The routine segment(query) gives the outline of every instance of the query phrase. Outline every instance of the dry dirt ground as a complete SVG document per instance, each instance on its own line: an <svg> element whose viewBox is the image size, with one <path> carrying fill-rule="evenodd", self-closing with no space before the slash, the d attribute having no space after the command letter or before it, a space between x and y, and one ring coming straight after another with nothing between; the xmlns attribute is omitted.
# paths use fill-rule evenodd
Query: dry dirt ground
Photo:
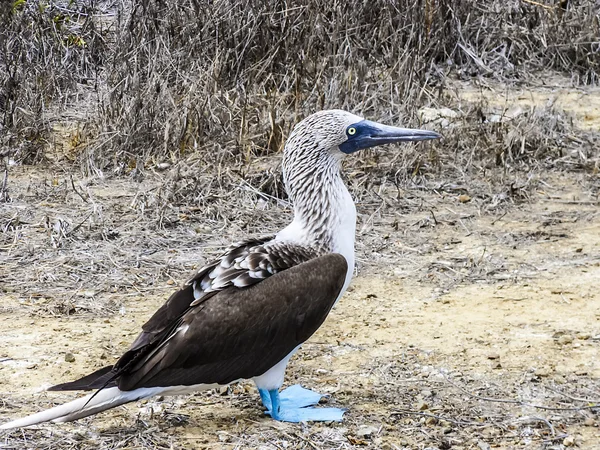
<svg viewBox="0 0 600 450"><path fill-rule="evenodd" d="M0 433L0 448L74 448L292 448L521 449L600 448L600 237L599 182L597 174L543 172L525 201L490 210L488 199L467 191L469 198L440 190L408 190L377 212L359 205L357 276L347 294L290 364L285 384L299 383L331 395L327 403L348 409L342 424L279 424L264 416L253 384L237 384L223 390L135 403L77 422ZM77 393L44 393L43 387L75 378L114 361L135 337L141 325L185 276L230 241L256 229L243 225L205 221L202 210L179 208L177 218L158 228L148 206L160 190L160 174L139 183L125 179L74 179L60 169L12 167L8 178L12 202L1 205L0 416L2 422L72 399ZM277 204L248 208L249 222L265 225ZM595 109L581 120L597 124L599 95L594 91Z"/></svg>

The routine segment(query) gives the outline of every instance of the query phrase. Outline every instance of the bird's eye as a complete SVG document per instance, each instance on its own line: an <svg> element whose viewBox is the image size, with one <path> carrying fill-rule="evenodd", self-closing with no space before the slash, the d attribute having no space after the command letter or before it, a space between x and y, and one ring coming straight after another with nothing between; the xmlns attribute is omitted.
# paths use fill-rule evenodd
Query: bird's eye
<svg viewBox="0 0 600 450"><path fill-rule="evenodd" d="M353 135L355 135L356 131L357 130L353 127L349 128L348 127L347 133L348 131L348 134L352 136Z"/></svg>

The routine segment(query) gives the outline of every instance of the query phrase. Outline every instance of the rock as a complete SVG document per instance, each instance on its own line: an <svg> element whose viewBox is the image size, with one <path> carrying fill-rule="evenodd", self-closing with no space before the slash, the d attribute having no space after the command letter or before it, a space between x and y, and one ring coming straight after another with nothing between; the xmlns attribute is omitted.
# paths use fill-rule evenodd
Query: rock
<svg viewBox="0 0 600 450"><path fill-rule="evenodd" d="M591 338L591 334L590 333L580 332L575 336L580 340L587 340Z"/></svg>
<svg viewBox="0 0 600 450"><path fill-rule="evenodd" d="M479 449L482 450L489 450L491 449L490 445L483 441L478 441L477 444Z"/></svg>
<svg viewBox="0 0 600 450"><path fill-rule="evenodd" d="M66 362L67 362L71 363L75 361L75 357L72 353L68 352L69 353L66 353L64 358Z"/></svg>
<svg viewBox="0 0 600 450"><path fill-rule="evenodd" d="M584 425L587 426L592 427L596 425L596 423L594 419L590 417L589 417L584 420Z"/></svg>
<svg viewBox="0 0 600 450"><path fill-rule="evenodd" d="M564 446L569 447L573 446L575 444L575 440L573 436L567 436L562 442Z"/></svg>
<svg viewBox="0 0 600 450"><path fill-rule="evenodd" d="M458 198L459 202L463 203L467 203L467 202L471 201L471 197L470 196L465 194L460 194Z"/></svg>
<svg viewBox="0 0 600 450"><path fill-rule="evenodd" d="M569 344L573 342L573 338L571 335L567 334L564 334L560 336L557 341L559 345L565 345Z"/></svg>
<svg viewBox="0 0 600 450"><path fill-rule="evenodd" d="M447 108L434 108L424 107L417 112L422 123L433 123L437 124L443 128L449 127L453 123L457 122L461 115L461 113L457 111Z"/></svg>
<svg viewBox="0 0 600 450"><path fill-rule="evenodd" d="M368 437L378 433L379 429L380 428L370 425L361 425L356 432L356 436L359 437Z"/></svg>
<svg viewBox="0 0 600 450"><path fill-rule="evenodd" d="M438 419L434 417L427 417L425 421L425 424L428 426L432 426L437 424L438 423Z"/></svg>
<svg viewBox="0 0 600 450"><path fill-rule="evenodd" d="M428 403L424 401L421 401L416 404L416 409L420 411L423 411L429 409L429 407Z"/></svg>
<svg viewBox="0 0 600 450"><path fill-rule="evenodd" d="M494 360L498 359L500 358L500 354L494 350L486 355L487 359Z"/></svg>
<svg viewBox="0 0 600 450"><path fill-rule="evenodd" d="M364 446L369 445L369 442L350 435L348 435L347 438L350 443L351 444L355 446Z"/></svg>
<svg viewBox="0 0 600 450"><path fill-rule="evenodd" d="M534 374L538 377L548 377L550 374L550 370L547 368L543 367L535 370Z"/></svg>

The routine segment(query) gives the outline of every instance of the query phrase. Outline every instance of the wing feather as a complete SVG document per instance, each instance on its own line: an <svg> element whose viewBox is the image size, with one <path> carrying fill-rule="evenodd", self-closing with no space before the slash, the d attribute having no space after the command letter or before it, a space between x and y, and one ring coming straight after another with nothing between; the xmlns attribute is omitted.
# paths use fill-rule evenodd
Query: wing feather
<svg viewBox="0 0 600 450"><path fill-rule="evenodd" d="M225 254L203 267L177 291L171 295L165 303L142 327L142 332L114 366L105 368L98 372L97 380L91 375L80 380L56 386L56 390L81 389L90 389L116 385L115 381L123 378L124 374L147 370L145 378L154 379L164 366L177 367L177 357L172 354L165 356L164 351L172 348L188 335L191 323L185 322L195 315L202 315L207 305L220 305L221 313L234 314L229 298L237 298L237 294L263 282L273 276L282 273L318 257L320 250L272 240L273 236L269 236L239 243L230 247ZM232 345L236 344L238 336L225 333L219 339L229 338ZM238 363L220 361L214 364L236 367ZM213 340L211 336L203 336L205 345ZM163 361L156 369L151 368L156 361ZM246 344L252 344L251 337L247 336ZM198 327L201 321L196 319L193 326ZM239 355L243 360L249 356Z"/></svg>
<svg viewBox="0 0 600 450"><path fill-rule="evenodd" d="M263 374L313 334L323 322L341 291L346 277L347 265L345 258L337 254L329 254L311 260L284 271L246 289L227 288L202 303L203 308L191 308L182 317L177 329L130 365L120 373L117 382L120 389L128 390L144 387L187 385L210 383L225 384L241 378L250 378Z"/></svg>

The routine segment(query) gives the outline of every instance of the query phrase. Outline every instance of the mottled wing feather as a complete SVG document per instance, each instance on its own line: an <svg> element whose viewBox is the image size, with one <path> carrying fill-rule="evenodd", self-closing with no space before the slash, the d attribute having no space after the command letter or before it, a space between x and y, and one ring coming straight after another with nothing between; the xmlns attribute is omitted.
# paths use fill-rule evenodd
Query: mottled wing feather
<svg viewBox="0 0 600 450"><path fill-rule="evenodd" d="M168 327L189 308L192 301L194 301L194 289L197 283L204 281L206 284L206 288L195 288L198 290L205 293L219 289L212 289L212 279L209 275L215 271L217 267L226 268L231 267L236 258L241 258L250 253L252 248L263 245L273 239L273 235L240 242L229 247L221 257L214 260L204 266L192 277L188 280L180 290L175 292L167 301L142 327L145 332L154 333L161 332Z"/></svg>
<svg viewBox="0 0 600 450"><path fill-rule="evenodd" d="M120 373L117 383L120 389L129 390L141 387L168 386L217 383L224 384L242 378L251 378L262 374L286 356L315 332L326 318L342 289L347 271L347 263L343 256L336 254L328 254L298 265L269 277L262 282L246 289L227 288L204 301L201 308L190 308L181 318L176 329L162 342L153 347L152 351L145 352Z"/></svg>

